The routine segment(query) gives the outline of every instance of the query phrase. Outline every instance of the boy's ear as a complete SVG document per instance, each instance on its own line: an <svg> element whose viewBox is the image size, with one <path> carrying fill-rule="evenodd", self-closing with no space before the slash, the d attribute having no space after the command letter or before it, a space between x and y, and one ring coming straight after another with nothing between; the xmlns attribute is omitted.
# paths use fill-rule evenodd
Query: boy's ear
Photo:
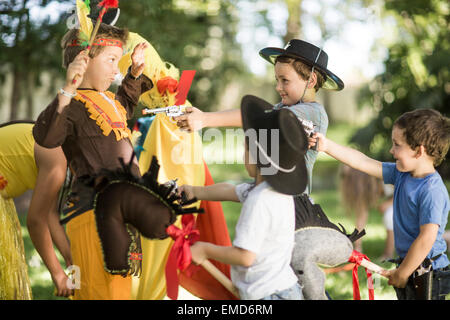
<svg viewBox="0 0 450 320"><path fill-rule="evenodd" d="M308 89L313 89L317 83L317 76L315 72L312 72L310 76L310 80L308 85Z"/></svg>
<svg viewBox="0 0 450 320"><path fill-rule="evenodd" d="M421 145L417 147L416 150L416 158L418 158L422 156L422 155L426 155L426 150L424 146L422 145Z"/></svg>

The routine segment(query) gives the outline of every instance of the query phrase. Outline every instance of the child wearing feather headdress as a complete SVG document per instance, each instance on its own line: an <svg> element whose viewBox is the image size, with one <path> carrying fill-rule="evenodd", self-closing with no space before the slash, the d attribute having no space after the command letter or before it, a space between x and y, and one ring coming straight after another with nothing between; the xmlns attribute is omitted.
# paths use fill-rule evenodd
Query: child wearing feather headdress
<svg viewBox="0 0 450 320"><path fill-rule="evenodd" d="M94 38L89 35L92 26L86 28L90 23L90 19L84 19L87 12L85 3L77 1L81 29L72 29L64 37L61 44L63 51L63 66L67 68L65 84L54 99L38 117L33 132L36 143L47 148L61 146L75 178L72 190L75 195L83 191L83 185L79 179L83 176L94 176L102 169L114 170L121 167L119 157L129 159L133 151L130 131L127 127L127 121L132 115L141 93L151 89L153 85L151 80L142 74L144 67L143 51L147 44L138 44L131 55L132 64L116 94L107 91L119 71L118 63L123 54L123 48L128 36L128 31L104 24L99 25L98 32ZM74 299L130 299L131 277L109 274L104 270L102 255L93 212L90 210L68 222L66 230L71 243L73 263L80 267L81 285L79 290L75 290ZM139 166L135 162L132 166L132 172L139 176ZM86 35L92 40L86 44ZM78 37L83 32L83 38Z"/></svg>
<svg viewBox="0 0 450 320"><path fill-rule="evenodd" d="M181 131L173 120L164 114L158 114L151 123L147 133L140 138L143 142L139 158L139 165L142 174L149 169L153 156L157 157L161 166L158 179L161 183L176 178L178 184L185 184L199 186L205 186L213 183L208 167L201 157L202 151L201 137L196 132L190 133ZM158 108L174 105L179 88L178 80L180 76L179 71L174 65L162 59L151 43L139 34L130 32L125 50L125 54L119 63L120 72L125 76L132 63L131 54L137 45L144 42L149 46L143 51L146 63L143 74L152 80L154 87L140 96L140 102L149 108ZM166 265L167 257L174 241L170 238L156 241L142 238L142 273L140 277L133 278L132 291L132 298L143 300L163 299L166 294L166 283L163 266ZM231 245L230 239L222 207L220 202L201 201L199 205L206 213L197 216L196 223L203 240L220 245ZM180 273L180 285L194 295L203 299L233 299L234 295L230 293L204 269L200 268L197 272L189 276L184 273ZM229 277L230 273L230 266L222 263L214 262L215 266L222 272ZM174 223L181 227L181 218ZM190 102L186 100L185 105L190 106ZM174 157L174 151L181 151Z"/></svg>

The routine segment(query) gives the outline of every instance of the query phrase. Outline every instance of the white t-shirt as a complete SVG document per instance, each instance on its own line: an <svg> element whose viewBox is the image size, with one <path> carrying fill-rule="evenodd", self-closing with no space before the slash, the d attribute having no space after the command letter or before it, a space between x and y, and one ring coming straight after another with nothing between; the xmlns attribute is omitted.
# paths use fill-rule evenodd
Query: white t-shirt
<svg viewBox="0 0 450 320"><path fill-rule="evenodd" d="M266 181L249 190L253 185L247 183L236 186L236 193L243 205L239 219L236 226L235 238L233 242L234 246L256 253L256 260L251 267L231 266L231 278L234 284L239 290L241 299L253 300L260 299L276 292L290 288L298 281L290 265L294 245L295 211L293 197L279 193L272 189Z"/></svg>

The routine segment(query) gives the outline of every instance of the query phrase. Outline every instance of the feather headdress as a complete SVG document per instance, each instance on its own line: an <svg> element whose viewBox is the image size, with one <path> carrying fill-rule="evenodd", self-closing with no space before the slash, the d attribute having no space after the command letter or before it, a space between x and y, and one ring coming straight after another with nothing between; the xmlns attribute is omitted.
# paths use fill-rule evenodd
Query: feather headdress
<svg viewBox="0 0 450 320"><path fill-rule="evenodd" d="M83 0L76 0L76 7L77 15L79 26L79 32L78 36L82 46L86 47L89 45L89 41L93 30L93 25L91 20L88 16L90 12L90 0L81 1Z"/></svg>

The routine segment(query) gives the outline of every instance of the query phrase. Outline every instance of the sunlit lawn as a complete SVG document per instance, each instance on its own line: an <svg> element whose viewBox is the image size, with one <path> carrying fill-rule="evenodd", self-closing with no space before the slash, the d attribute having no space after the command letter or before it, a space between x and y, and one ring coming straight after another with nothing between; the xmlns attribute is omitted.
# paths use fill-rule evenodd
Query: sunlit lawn
<svg viewBox="0 0 450 320"><path fill-rule="evenodd" d="M332 222L342 224L349 234L354 228L354 217L345 213L340 203L337 187L337 172L339 163L326 156L321 156L314 167L313 190L312 197L322 208ZM223 150L218 150L219 144L205 144L204 154L211 173L215 182L228 182L236 184L251 180L246 173L242 160L242 140L237 139L235 144L229 144L227 149L224 142ZM54 299L52 282L48 272L37 253L34 249L25 226L25 218L21 217L22 228L30 277L32 284L34 299ZM363 253L376 263L382 264L376 259L382 255L384 247L385 231L380 213L374 210L370 212L368 223L366 227L366 234L363 238ZM352 282L352 271L344 271L327 275L326 288L332 299L338 299L349 300L353 299ZM234 229L239 216L241 207L241 203L223 202L222 205L231 239L234 239ZM394 291L388 284L386 280L374 274L375 299L396 299ZM337 125L330 129L328 135L341 144L345 142L352 129L345 125ZM359 268L359 272L361 299L368 300L366 276L363 268ZM390 268L394 266L387 263L381 265L386 268ZM221 162L220 155L225 156ZM220 132L225 133L225 129Z"/></svg>
<svg viewBox="0 0 450 320"><path fill-rule="evenodd" d="M22 230L24 238L26 253L29 269L29 275L31 279L34 299L54 299L52 282L49 274L42 261L33 247L25 226ZM319 203L327 214L331 221L341 223L349 232L353 231L354 225L353 218L345 215L339 204L338 193L334 190L315 191L312 196L318 204ZM363 239L364 253L371 258L380 257L383 251L385 231L381 219L381 215L377 212L371 212L368 225L366 229L367 234ZM330 295L334 299L352 299L352 280L351 271L327 275L326 288ZM222 204L231 239L234 239L234 228L240 213L241 203L224 202ZM378 299L395 299L394 291L388 286L385 280L375 276L375 297ZM361 285L361 295L362 299L367 299L366 278L362 268L360 268L359 276ZM226 167L221 165L210 165L211 172L219 172L223 169L230 173L230 168L234 172L239 172L240 168L236 165ZM214 179L218 182L224 180ZM21 219L24 226L24 219Z"/></svg>

